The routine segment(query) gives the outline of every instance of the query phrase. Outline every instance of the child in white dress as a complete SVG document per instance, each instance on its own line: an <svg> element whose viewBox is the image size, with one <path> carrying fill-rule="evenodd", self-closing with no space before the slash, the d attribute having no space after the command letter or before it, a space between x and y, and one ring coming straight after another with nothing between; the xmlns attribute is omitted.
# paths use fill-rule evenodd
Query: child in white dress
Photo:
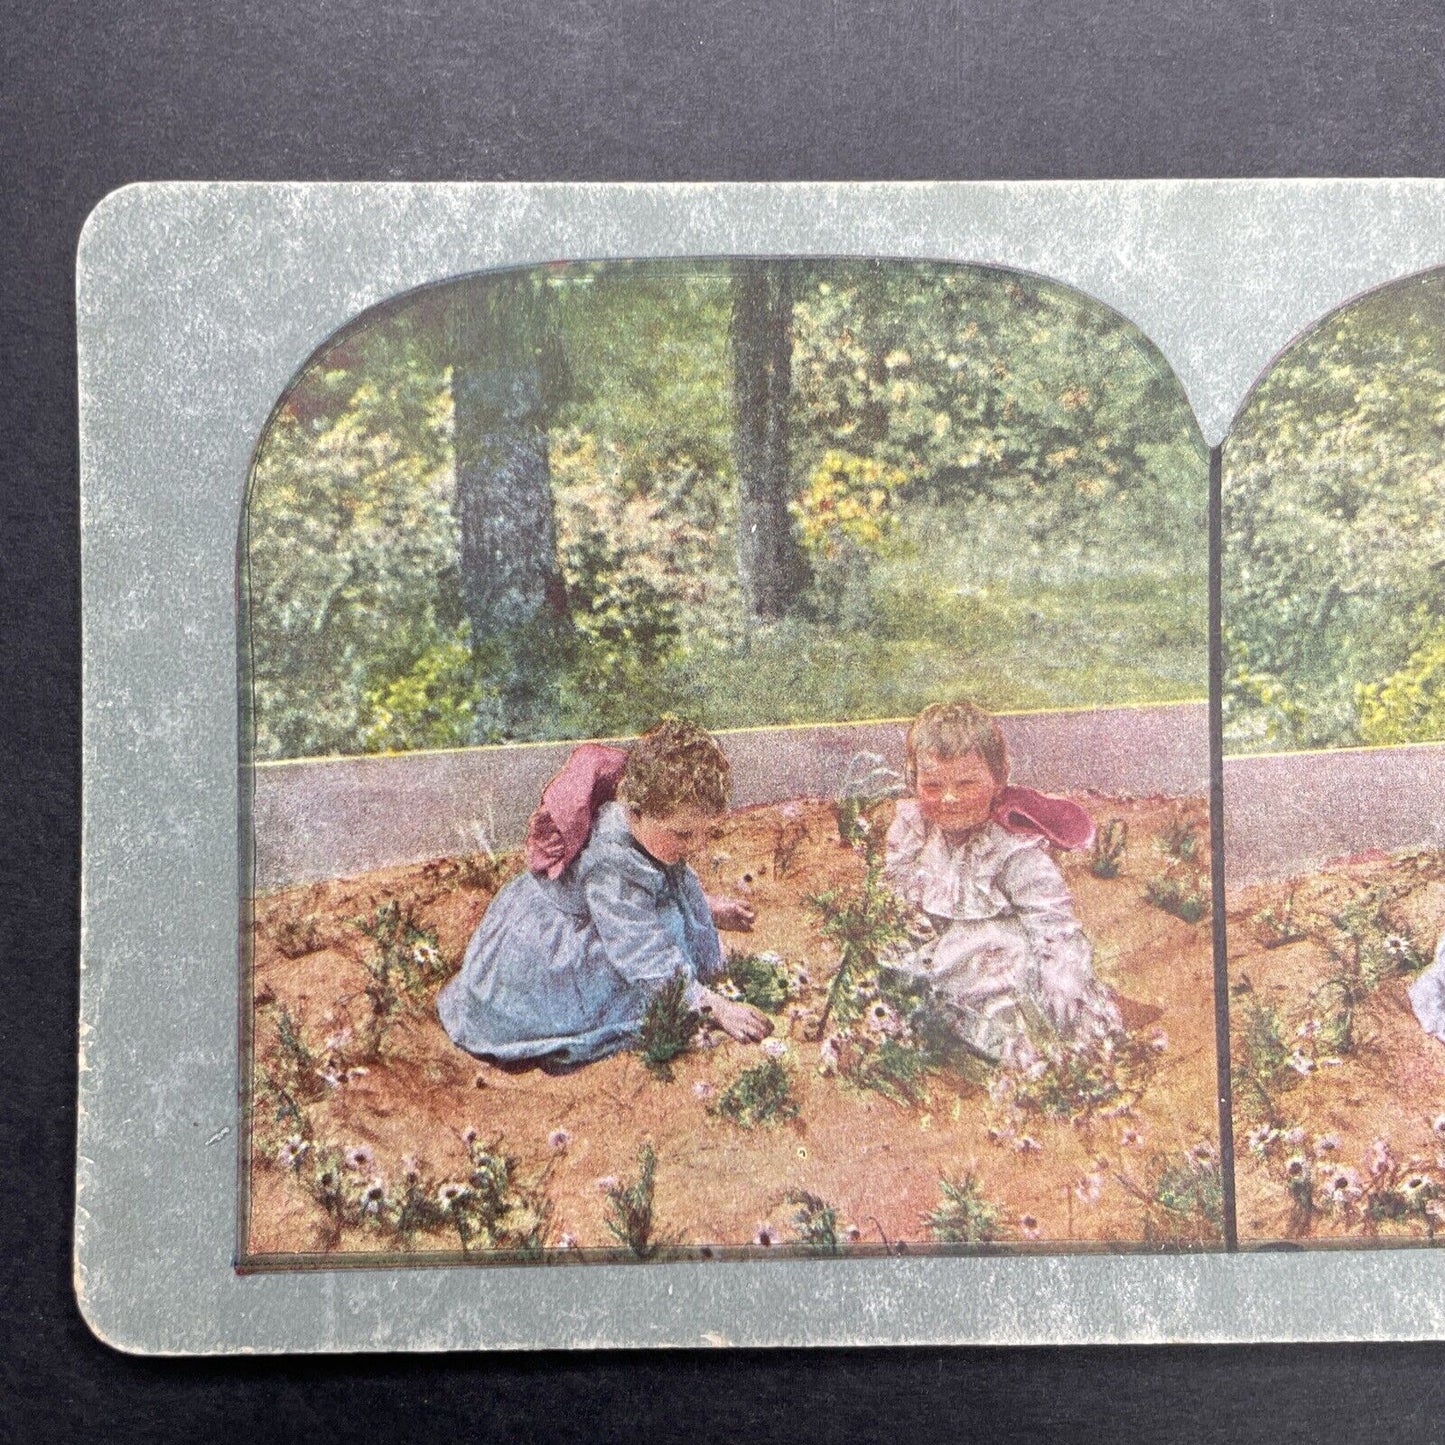
<svg viewBox="0 0 1445 1445"><path fill-rule="evenodd" d="M1012 1067L1027 1066L1050 1039L1077 1045L1123 1031L1118 1008L1093 971L1091 946L1074 913L1073 900L1048 847L1084 848L1093 840L1094 826L1086 811L1070 801L1008 785L1008 760L1003 738L994 719L970 703L930 705L912 724L907 735L907 779L914 796L900 801L888 834L885 873L892 888L912 909L913 946L894 960L899 970L925 981L964 1044L990 1061Z"/></svg>

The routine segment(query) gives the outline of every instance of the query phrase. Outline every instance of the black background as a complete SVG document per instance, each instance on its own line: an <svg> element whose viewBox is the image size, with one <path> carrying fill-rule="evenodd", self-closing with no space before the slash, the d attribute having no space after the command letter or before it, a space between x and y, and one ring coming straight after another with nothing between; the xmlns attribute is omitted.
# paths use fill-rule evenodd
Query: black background
<svg viewBox="0 0 1445 1445"><path fill-rule="evenodd" d="M1445 1436L1445 1348L1425 1346L693 1353L147 1362L114 1354L89 1336L70 1293L78 938L79 652L73 254L83 217L108 190L138 179L765 179L1444 175L1445 27L1435 3L1269 0L770 0L590 0L78 0L50 4L0 0L0 308L0 1016L0 1230L0 1434L12 1439L205 1440L240 1438L872 1439L1437 1440Z"/></svg>

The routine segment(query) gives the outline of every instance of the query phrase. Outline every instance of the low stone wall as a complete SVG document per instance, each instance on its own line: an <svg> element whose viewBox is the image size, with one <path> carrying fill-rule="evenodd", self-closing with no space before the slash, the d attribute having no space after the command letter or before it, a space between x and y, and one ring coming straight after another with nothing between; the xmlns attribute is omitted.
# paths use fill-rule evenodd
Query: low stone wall
<svg viewBox="0 0 1445 1445"><path fill-rule="evenodd" d="M519 844L543 786L559 770L574 744L560 743L259 764L249 771L255 890L262 891L300 882L360 874L380 868ZM1091 789L1110 795L1201 795L1208 787L1207 707L1192 704L1020 714L1001 717L1017 783L1058 791ZM852 757L861 752L877 753L888 766L902 771L905 721L745 730L719 735L733 768L734 803L741 806L836 794Z"/></svg>
<svg viewBox="0 0 1445 1445"><path fill-rule="evenodd" d="M1389 852L1421 847L1445 848L1445 744L1422 744L1410 746L1232 758L1224 764L1225 871L1227 888L1306 874L1347 857L1374 850Z"/></svg>

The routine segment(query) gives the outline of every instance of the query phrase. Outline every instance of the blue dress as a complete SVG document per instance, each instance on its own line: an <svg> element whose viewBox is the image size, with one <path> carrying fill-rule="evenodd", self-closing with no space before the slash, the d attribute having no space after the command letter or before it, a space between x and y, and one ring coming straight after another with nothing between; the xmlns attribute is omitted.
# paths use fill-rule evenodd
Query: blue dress
<svg viewBox="0 0 1445 1445"><path fill-rule="evenodd" d="M651 999L679 971L689 979L689 1003L695 1006L703 981L722 974L723 953L701 884L687 864L663 865L646 853L632 835L623 806L614 802L600 808L585 849L555 881L526 872L498 892L469 943L461 971L441 990L436 1007L451 1040L473 1054L503 1062L535 1060L572 1064L600 1059L633 1042Z"/></svg>

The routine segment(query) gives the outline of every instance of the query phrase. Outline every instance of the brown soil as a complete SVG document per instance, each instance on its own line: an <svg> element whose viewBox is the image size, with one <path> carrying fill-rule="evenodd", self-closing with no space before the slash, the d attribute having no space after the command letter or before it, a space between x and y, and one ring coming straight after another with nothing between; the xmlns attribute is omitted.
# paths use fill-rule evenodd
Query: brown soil
<svg viewBox="0 0 1445 1445"><path fill-rule="evenodd" d="M1379 892L1385 925L1429 957L1445 920L1445 853L1416 853L1397 857L1367 856L1288 882L1247 888L1229 896L1228 914L1233 1052L1236 1069L1234 1096L1238 1231L1241 1241L1428 1237L1439 1225L1419 1209L1399 1219L1379 1217L1369 1206L1369 1187L1385 1173L1371 1171L1372 1149L1383 1140L1395 1165L1395 1183L1416 1171L1445 1186L1445 1142L1432 1127L1445 1111L1445 1046L1423 1033L1406 996L1409 975L1386 976L1356 1011L1350 1048L1308 1038L1310 1020L1328 1017L1337 992L1325 982L1340 971L1330 947L1340 948L1341 937L1328 921L1343 908ZM1249 1131L1271 1122L1269 1106L1239 1075L1248 1055L1243 1040L1254 1007L1275 1011L1286 1043L1317 1065L1307 1074L1286 1066L1269 1089L1276 1127L1297 1131L1265 1147L1250 1148ZM1366 1193L1347 1208L1297 1208L1284 1179L1287 1160L1298 1153L1311 1158L1321 1183L1329 1170L1353 1169ZM1292 894L1293 931L1309 935L1281 945L1258 916L1268 908L1280 913Z"/></svg>
<svg viewBox="0 0 1445 1445"><path fill-rule="evenodd" d="M1041 1148L1020 1148L1018 1136L990 1139L991 1108L985 1071L934 1074L925 1103L906 1106L818 1071L819 1048L786 1009L776 1022L802 1109L793 1122L746 1130L711 1114L699 1093L722 1088L761 1056L757 1047L728 1042L678 1058L672 1082L656 1080L633 1054L621 1054L566 1075L503 1071L472 1058L449 1041L428 1004L395 1023L367 1071L306 1106L306 1127L315 1142L373 1150L375 1172L394 1182L411 1155L431 1182L465 1175L467 1128L495 1139L535 1178L545 1170L554 1244L564 1232L583 1246L610 1246L601 1178L635 1178L640 1145L650 1139L657 1153L656 1209L660 1231L691 1246L753 1244L764 1225L792 1239L790 1191L806 1190L829 1202L866 1244L929 1243L925 1214L940 1204L939 1175L974 1171L984 1197L999 1209L1005 1238L1036 1248L1215 1244L1215 1232L1193 1220L1173 1229L1152 1197L1159 1172L1202 1141L1216 1141L1214 1018L1209 923L1186 923L1143 901L1143 884L1164 867L1156 836L1180 806L1171 800L1081 797L1098 819L1126 819L1131 842L1119 878L1092 877L1087 856L1061 856L1103 980L1116 991L1129 1030L1158 1046L1147 1088L1127 1117L1095 1115L1075 1124L1030 1113L1026 1132ZM352 921L395 898L436 935L442 957L455 968L491 896L460 861L435 862L279 892L256 900L253 963L256 1082L275 1060L278 1010L285 1005L318 1055L327 1036L365 1022L365 938ZM801 804L807 835L782 877L775 876L773 850L781 824L776 806L739 812L722 824L701 877L711 893L750 887L759 923L751 936L725 935L725 944L775 950L807 968L814 986L798 1004L816 1009L837 958L819 938L805 895L862 877L860 857L840 844L829 803ZM397 1247L373 1229L328 1230L300 1175L275 1163L264 1107L257 1105L247 1244L251 1260L326 1250L374 1252ZM417 1235L412 1250L456 1250L456 1237Z"/></svg>

